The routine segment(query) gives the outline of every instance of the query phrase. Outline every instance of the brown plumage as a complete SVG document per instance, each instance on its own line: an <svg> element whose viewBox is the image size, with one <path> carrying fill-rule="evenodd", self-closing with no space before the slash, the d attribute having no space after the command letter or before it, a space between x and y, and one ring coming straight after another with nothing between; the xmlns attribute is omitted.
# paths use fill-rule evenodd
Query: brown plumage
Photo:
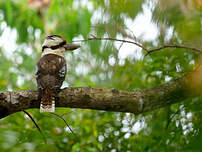
<svg viewBox="0 0 202 152"><path fill-rule="evenodd" d="M53 109L55 108L51 106L55 106L55 99L59 90L62 85L63 81L65 80L66 72L66 62L64 58L60 56L53 54L47 54L40 59L37 64L37 69L36 73L37 85L39 90L41 101L41 106L42 110L40 111L43 111L43 109L50 109L53 108ZM51 112L55 110L50 110L50 112ZM44 110L45 113L46 110Z"/></svg>
<svg viewBox="0 0 202 152"><path fill-rule="evenodd" d="M43 95L41 97L41 109L53 109L55 105L55 98L56 94L53 89L47 88L45 88L43 92Z"/></svg>
<svg viewBox="0 0 202 152"><path fill-rule="evenodd" d="M54 112L55 108L55 101L58 93L62 84L65 79L66 73L66 62L64 57L67 50L74 50L80 47L79 45L67 44L65 38L64 40L61 36L55 35L49 35L51 36L47 36L42 46L42 56L38 62L36 66L36 75L37 85L39 92L39 98L41 102L40 107L40 112Z"/></svg>

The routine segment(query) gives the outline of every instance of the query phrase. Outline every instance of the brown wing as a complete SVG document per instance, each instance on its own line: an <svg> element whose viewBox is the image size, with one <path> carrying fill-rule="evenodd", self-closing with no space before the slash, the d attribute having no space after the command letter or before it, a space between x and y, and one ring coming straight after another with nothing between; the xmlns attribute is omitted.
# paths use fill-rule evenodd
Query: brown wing
<svg viewBox="0 0 202 152"><path fill-rule="evenodd" d="M61 87L64 80L65 80L66 70L66 62L64 58L60 56L53 54L48 54L44 56L38 61L38 62L36 66L36 74L37 85L39 89L51 88L57 89Z"/></svg>

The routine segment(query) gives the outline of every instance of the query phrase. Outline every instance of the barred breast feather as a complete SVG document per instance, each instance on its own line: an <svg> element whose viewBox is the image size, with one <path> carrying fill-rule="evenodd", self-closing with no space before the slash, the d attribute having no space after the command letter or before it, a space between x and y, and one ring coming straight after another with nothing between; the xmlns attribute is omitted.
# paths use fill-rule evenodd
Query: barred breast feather
<svg viewBox="0 0 202 152"><path fill-rule="evenodd" d="M66 62L64 58L60 56L53 54L46 54L48 55L44 55L38 62L36 66L36 71L35 76L36 74L37 85L39 92L40 102L41 100L40 108L40 112L54 112L55 110L55 100L58 93L62 84L65 79L66 73Z"/></svg>

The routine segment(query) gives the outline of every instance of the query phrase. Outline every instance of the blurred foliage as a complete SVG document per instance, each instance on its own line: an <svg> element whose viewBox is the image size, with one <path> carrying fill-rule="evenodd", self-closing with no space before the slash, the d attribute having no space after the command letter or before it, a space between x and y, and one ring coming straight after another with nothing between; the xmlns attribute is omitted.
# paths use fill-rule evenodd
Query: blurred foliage
<svg viewBox="0 0 202 152"><path fill-rule="evenodd" d="M0 87L1 91L30 89L36 89L36 84L34 74L35 65L41 54L41 44L45 36L52 33L63 36L69 42L75 40L88 38L91 34L101 37L123 38L141 42L146 48L151 48L167 44L181 44L202 49L202 24L201 20L202 12L202 5L200 0L187 1L163 0L90 0L86 1L72 0L0 0ZM63 121L50 114L39 113L38 109L27 110L35 119L43 131L47 141L47 145L37 130L30 119L24 113L19 112L0 120L0 149L5 152L48 151L53 152L66 151L79 152L77 151L86 152L109 151L113 152L122 151L144 151L148 152L159 151L190 151L197 152L201 151L202 133L202 128L201 124L202 118L202 101L200 96L189 100L147 113L136 116L126 113L120 113L89 110L57 108L56 112L60 114L65 114L64 118L73 129L77 136L74 136L65 125ZM68 53L66 57L68 64L68 71L66 80L63 86L86 86L110 88L115 88L123 90L133 90L151 87L179 78L196 66L198 57L194 52L184 49L165 49L154 53L144 57L145 52L139 51L135 46L134 50L127 50L128 45L110 41L89 41L81 43L82 48L72 53ZM138 37L134 37L132 32L128 28L130 21L134 21L141 14L145 13L145 6L151 12L152 18L150 22L156 26L159 34L152 40L145 40L142 36ZM133 51L133 53L123 57L122 52Z"/></svg>

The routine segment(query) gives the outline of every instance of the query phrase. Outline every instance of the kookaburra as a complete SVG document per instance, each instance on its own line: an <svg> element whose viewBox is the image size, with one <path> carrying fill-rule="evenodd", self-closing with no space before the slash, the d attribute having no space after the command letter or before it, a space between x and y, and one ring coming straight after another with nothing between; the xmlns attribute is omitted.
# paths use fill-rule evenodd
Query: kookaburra
<svg viewBox="0 0 202 152"><path fill-rule="evenodd" d="M37 82L37 86L39 91L40 107L40 112L54 112L55 110L55 101L57 94L58 94L66 75L66 64L65 55L66 51L73 50L74 50L80 47L81 46L70 44L69 44L61 37L57 35L49 35L51 36L47 36L42 46L42 55L36 66L36 74L35 72Z"/></svg>

